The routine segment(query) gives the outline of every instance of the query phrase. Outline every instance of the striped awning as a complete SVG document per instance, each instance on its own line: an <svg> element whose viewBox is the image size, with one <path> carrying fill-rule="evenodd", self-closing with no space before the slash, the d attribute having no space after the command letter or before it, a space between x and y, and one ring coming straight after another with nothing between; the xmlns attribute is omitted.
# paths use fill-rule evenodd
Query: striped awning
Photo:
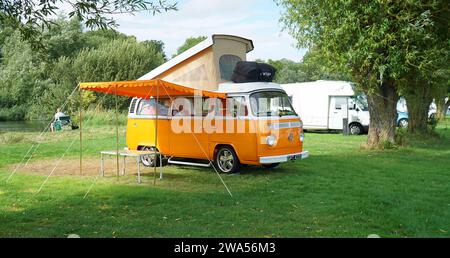
<svg viewBox="0 0 450 258"><path fill-rule="evenodd" d="M187 96L199 96L224 99L227 97L225 93L206 91L196 89L171 83L158 79L152 80L131 81L111 82L102 82L80 83L80 89L85 90L98 92L115 95L133 97L138 97L147 99L158 96L162 98L166 97Z"/></svg>

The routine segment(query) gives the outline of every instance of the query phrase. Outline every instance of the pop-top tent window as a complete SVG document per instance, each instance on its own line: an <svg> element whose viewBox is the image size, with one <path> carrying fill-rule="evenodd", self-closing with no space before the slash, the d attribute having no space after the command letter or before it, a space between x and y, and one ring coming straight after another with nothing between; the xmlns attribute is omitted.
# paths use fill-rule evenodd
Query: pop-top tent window
<svg viewBox="0 0 450 258"><path fill-rule="evenodd" d="M235 66L239 62L243 60L239 57L234 55L223 55L222 57L221 55L219 62L221 77L222 79L227 81L231 81L231 80Z"/></svg>

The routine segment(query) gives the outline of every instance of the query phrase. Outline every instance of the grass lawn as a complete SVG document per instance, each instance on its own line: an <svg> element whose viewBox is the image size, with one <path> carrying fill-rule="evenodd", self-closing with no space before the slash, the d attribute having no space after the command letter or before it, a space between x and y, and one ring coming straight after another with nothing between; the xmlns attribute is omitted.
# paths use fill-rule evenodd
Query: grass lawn
<svg viewBox="0 0 450 258"><path fill-rule="evenodd" d="M4 183L15 164L19 163L38 135L33 133L0 134L0 237L65 237L69 234L75 233L83 237L366 237L370 234L377 234L383 237L450 237L450 130L448 125L440 125L437 129L440 138L412 139L409 146L383 152L366 150L361 147L367 136L347 137L337 134L308 134L305 148L311 152L311 157L305 161L284 164L275 170L266 170L258 168L246 168L236 175L222 175L234 197L229 197L213 170L171 166L165 167L165 179L153 186L153 171L147 169L142 186L136 184L134 175L117 178L113 176L98 179L87 197L83 198L95 179L93 176L51 176L40 193L36 192L47 177L41 174L33 174L32 168L19 170L9 183ZM57 135L48 134L33 158L33 162L46 161L55 164L65 149L77 136L78 132L65 132ZM105 127L86 130L85 157L97 158L99 150L114 149L115 141L113 128ZM75 141L66 159L74 159L78 154L79 142ZM53 165L48 168L49 174Z"/></svg>

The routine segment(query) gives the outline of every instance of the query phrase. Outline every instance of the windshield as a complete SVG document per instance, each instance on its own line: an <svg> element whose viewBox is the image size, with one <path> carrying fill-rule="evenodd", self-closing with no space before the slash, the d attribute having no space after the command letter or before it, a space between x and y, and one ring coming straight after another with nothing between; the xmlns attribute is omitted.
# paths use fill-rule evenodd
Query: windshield
<svg viewBox="0 0 450 258"><path fill-rule="evenodd" d="M354 97L353 101L357 102L356 103L357 107L361 109L361 111L369 111L368 106L368 104L367 99L365 95L358 95Z"/></svg>
<svg viewBox="0 0 450 258"><path fill-rule="evenodd" d="M277 91L269 92L260 92L252 94L250 97L251 108L254 115L260 117L277 116L281 117L286 116L296 115L296 113L292 107L291 103L286 93Z"/></svg>

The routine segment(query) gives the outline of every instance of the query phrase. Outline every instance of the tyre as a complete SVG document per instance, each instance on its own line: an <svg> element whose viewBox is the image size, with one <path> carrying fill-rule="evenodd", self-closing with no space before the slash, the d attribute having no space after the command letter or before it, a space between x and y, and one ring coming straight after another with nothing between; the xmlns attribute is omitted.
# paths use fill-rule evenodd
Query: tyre
<svg viewBox="0 0 450 258"><path fill-rule="evenodd" d="M160 166L160 160L159 156L149 155L142 155L140 159L141 163L146 167L155 167L155 165L156 163L156 166ZM153 147L143 147L139 150L144 151L153 151L156 149ZM164 164L164 159L163 161L163 166ZM155 163L155 158L156 158L156 162Z"/></svg>
<svg viewBox="0 0 450 258"><path fill-rule="evenodd" d="M408 128L408 119L404 119L406 118L402 119L401 119L398 124L398 125L400 128L404 128L404 129Z"/></svg>
<svg viewBox="0 0 450 258"><path fill-rule="evenodd" d="M279 166L281 164L279 163L275 163L271 164L267 164L261 165L266 169L273 169Z"/></svg>
<svg viewBox="0 0 450 258"><path fill-rule="evenodd" d="M239 160L233 148L232 148L228 146L223 146L218 149L215 159L215 167L222 173L230 174L236 172L239 167Z"/></svg>
<svg viewBox="0 0 450 258"><path fill-rule="evenodd" d="M362 126L359 124L351 124L349 128L351 136L352 135L359 135L363 134L364 130Z"/></svg>

